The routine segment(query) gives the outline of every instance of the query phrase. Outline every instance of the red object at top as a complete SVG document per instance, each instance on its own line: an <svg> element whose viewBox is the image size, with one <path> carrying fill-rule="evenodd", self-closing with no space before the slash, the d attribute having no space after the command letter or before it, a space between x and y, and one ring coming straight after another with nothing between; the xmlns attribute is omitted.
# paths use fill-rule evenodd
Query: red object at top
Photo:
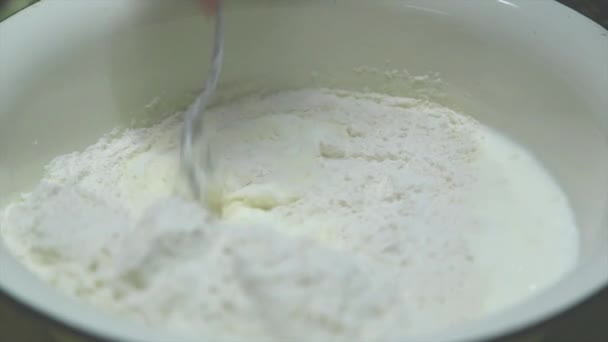
<svg viewBox="0 0 608 342"><path fill-rule="evenodd" d="M208 12L213 13L216 11L217 5L218 0L200 0L203 6Z"/></svg>

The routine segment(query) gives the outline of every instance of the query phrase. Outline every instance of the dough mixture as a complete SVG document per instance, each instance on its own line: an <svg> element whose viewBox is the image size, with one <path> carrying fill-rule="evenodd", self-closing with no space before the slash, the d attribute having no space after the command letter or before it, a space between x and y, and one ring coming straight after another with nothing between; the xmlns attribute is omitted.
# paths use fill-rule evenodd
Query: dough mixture
<svg viewBox="0 0 608 342"><path fill-rule="evenodd" d="M427 101L365 93L317 89L253 96L208 112L216 133L212 138L215 175L209 187L215 214L178 196L178 145L181 122L179 113L150 128L114 131L84 151L58 157L48 165L43 181L31 192L4 209L1 223L2 235L17 257L37 274L66 293L105 310L148 324L188 333L245 341L374 341L432 332L484 316L520 301L559 279L576 262L578 239L572 212L562 191L528 152L468 117Z"/></svg>

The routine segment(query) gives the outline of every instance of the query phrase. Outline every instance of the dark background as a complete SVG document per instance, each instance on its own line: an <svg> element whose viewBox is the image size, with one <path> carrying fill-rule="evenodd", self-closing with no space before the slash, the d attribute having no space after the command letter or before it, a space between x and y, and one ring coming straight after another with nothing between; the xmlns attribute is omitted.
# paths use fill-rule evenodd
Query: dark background
<svg viewBox="0 0 608 342"><path fill-rule="evenodd" d="M563 315L520 336L506 338L499 342L608 342L608 288L600 294L585 303ZM0 341L18 342L88 342L93 341L78 336L43 317L38 316L0 293ZM575 9L608 29L608 0L558 0L566 5ZM0 21L26 6L38 0L0 0Z"/></svg>
<svg viewBox="0 0 608 342"><path fill-rule="evenodd" d="M570 7L575 9L590 18L599 23L608 29L608 0L557 0L560 2Z"/></svg>

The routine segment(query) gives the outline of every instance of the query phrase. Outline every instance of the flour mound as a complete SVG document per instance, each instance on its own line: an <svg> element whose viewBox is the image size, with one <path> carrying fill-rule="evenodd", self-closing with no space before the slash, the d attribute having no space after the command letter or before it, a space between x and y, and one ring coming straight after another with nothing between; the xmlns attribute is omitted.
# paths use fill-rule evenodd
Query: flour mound
<svg viewBox="0 0 608 342"><path fill-rule="evenodd" d="M373 341L434 331L480 317L486 310L484 302L490 288L479 258L469 239L481 230L476 212L467 209L477 182L482 130L477 121L440 106L418 100L332 90L303 90L250 98L209 111L209 124L216 128L211 140L216 176L211 185L220 218L215 218L200 206L180 198L176 192L180 115L176 115L150 128L113 132L85 151L59 157L48 166L45 178L36 189L5 209L1 229L12 250L34 271L65 292L111 312L155 326L229 339L276 341Z"/></svg>

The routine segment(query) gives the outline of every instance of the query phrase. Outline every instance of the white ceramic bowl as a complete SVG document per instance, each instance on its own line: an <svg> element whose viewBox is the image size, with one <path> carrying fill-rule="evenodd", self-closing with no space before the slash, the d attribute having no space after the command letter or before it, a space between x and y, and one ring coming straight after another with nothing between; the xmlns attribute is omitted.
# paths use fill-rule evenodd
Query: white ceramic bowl
<svg viewBox="0 0 608 342"><path fill-rule="evenodd" d="M253 90L315 85L399 93L413 90L410 83L371 73L354 73L353 69L364 66L390 70L407 68L411 75L437 71L448 85L442 100L479 118L532 150L561 184L575 211L582 236L580 260L576 269L558 284L525 303L481 321L427 338L431 341L466 341L482 340L516 331L565 311L608 284L608 31L551 0L419 0L283 1L231 1L227 16L227 57L220 98L226 99ZM201 65L207 61L211 25L201 17L194 1L139 0L45 0L0 24L0 205L33 186L43 173L42 167L54 156L83 148L114 127L127 124L134 118L151 118L182 108L202 83ZM22 303L87 334L123 341L185 341L189 340L134 325L92 310L55 292L24 269L0 242L0 289Z"/></svg>

